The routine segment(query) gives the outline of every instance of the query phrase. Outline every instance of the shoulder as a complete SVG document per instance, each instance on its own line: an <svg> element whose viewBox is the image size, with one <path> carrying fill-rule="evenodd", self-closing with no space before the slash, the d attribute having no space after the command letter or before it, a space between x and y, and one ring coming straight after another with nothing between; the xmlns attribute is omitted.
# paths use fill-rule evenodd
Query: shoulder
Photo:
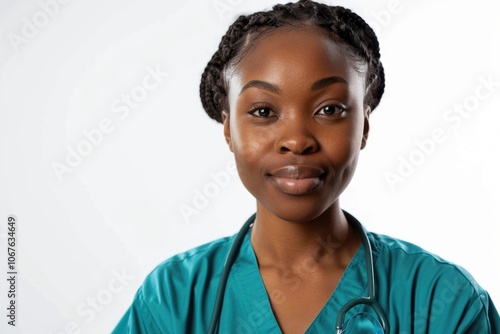
<svg viewBox="0 0 500 334"><path fill-rule="evenodd" d="M446 331L453 328L452 332L479 332L490 333L489 328L498 327L498 314L487 292L480 286L466 269L424 249L412 243L388 236L374 233L368 233L373 249L375 269L380 295L388 297L384 301L385 307L390 309L394 304L399 306L391 311L396 314L402 309L412 311L410 319L416 332L433 330L437 332Z"/></svg>
<svg viewBox="0 0 500 334"><path fill-rule="evenodd" d="M410 269L416 266L425 266L429 269L434 268L437 270L450 270L459 272L468 279L472 279L472 277L464 268L445 259L413 243L386 235L374 233L368 233L373 249L376 258L380 257L381 261L388 260L404 260Z"/></svg>
<svg viewBox="0 0 500 334"><path fill-rule="evenodd" d="M203 332L195 326L206 323L208 315L206 305L211 305L226 255L234 236L219 239L191 249L171 257L158 264L147 276L139 288L129 309L112 333L172 333Z"/></svg>
<svg viewBox="0 0 500 334"><path fill-rule="evenodd" d="M222 269L225 258L235 236L229 236L209 242L175 255L159 263L150 273L146 278L143 284L143 289L152 284L156 284L160 282L167 283L175 283L176 280L181 279L185 283L197 277L211 275L219 268Z"/></svg>
<svg viewBox="0 0 500 334"><path fill-rule="evenodd" d="M148 319L164 332L171 332L175 327L175 332L191 332L196 331L189 326L206 323L208 315L206 305L212 305L226 256L234 238L232 236L215 240L171 257L158 264L147 276L138 290L133 305L143 319Z"/></svg>
<svg viewBox="0 0 500 334"><path fill-rule="evenodd" d="M369 237L372 244L375 261L388 272L393 271L397 272L397 276L405 277L407 279L413 278L422 281L429 281L430 284L440 279L445 279L448 285L456 285L455 289L463 289L465 285L478 294L482 292L481 288L467 270L456 264L446 260L435 254L426 250L419 246L407 241L385 235L373 233L369 233ZM459 288L458 284L462 285Z"/></svg>
<svg viewBox="0 0 500 334"><path fill-rule="evenodd" d="M183 263L195 263L207 257L215 256L224 251L229 247L231 243L235 236L227 236L198 246L175 255L165 260L158 265L154 270L160 270L164 267L169 265L173 265Z"/></svg>

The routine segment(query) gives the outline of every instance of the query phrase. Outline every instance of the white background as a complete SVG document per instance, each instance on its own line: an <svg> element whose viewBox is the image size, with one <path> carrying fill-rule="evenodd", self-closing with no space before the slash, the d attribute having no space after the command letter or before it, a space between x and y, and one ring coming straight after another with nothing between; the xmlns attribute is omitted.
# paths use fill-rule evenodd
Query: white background
<svg viewBox="0 0 500 334"><path fill-rule="evenodd" d="M128 307L143 278L161 261L177 253L219 237L235 233L254 209L254 202L234 175L217 186L212 174L230 175L226 166L233 161L222 136L222 127L205 116L198 94L201 73L231 22L240 14L269 8L275 1L202 0L182 1L97 0L87 1L74 0L54 6L55 0L28 1L0 0L0 268L7 273L6 217L17 215L17 327L6 326L7 285L5 279L0 279L1 333L108 333ZM354 10L373 25L379 36L387 81L383 102L371 116L371 132L367 148L362 152L356 177L342 198L342 206L360 219L368 229L410 241L466 268L499 304L500 205L500 114L499 18L493 1L484 0L468 1L335 1ZM69 152L88 141L81 131L94 131L105 118L113 126L80 162L59 180L54 170L54 163L64 164ZM386 178L388 173L397 173L404 159L418 162L411 173L391 187ZM145 91L140 87L149 69L167 73L153 90ZM121 101L122 95L142 92L148 94L126 115ZM445 139L423 154L415 142L428 140L440 128ZM466 104L470 112L465 116L447 120L455 105ZM189 207L198 212L183 216L180 209ZM487 90L480 78L497 83ZM199 194L205 191L212 197L203 202ZM488 97L474 98L477 89Z"/></svg>

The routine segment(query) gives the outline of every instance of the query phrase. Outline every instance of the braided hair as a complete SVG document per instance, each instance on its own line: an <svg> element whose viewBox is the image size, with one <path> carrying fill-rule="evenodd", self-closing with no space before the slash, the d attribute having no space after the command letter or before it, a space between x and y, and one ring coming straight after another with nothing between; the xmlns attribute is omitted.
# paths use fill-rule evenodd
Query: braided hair
<svg viewBox="0 0 500 334"><path fill-rule="evenodd" d="M295 3L279 4L273 6L272 10L257 12L250 15L241 15L229 28L226 34L222 38L217 51L207 65L201 78L200 89L200 96L203 107L208 115L217 122L222 122L222 111L228 111L228 85L224 75L228 68L235 65L241 60L242 56L258 38L280 27L315 26L325 30L334 41L342 46L349 59L355 62L363 62L367 65L366 76L366 84L365 105L370 107L372 111L377 107L383 94L385 86L384 70L380 58L379 43L373 30L362 18L350 10L340 6L330 6L310 0L301 0Z"/></svg>

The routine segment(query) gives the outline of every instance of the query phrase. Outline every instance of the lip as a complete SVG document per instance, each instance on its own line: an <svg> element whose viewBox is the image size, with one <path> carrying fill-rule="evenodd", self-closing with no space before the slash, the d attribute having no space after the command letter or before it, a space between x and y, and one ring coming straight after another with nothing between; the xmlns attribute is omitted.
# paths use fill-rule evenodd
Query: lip
<svg viewBox="0 0 500 334"><path fill-rule="evenodd" d="M298 165L289 165L273 170L270 174L272 182L281 192L292 195L305 195L315 190L323 184L323 177L326 172L322 169L314 166Z"/></svg>

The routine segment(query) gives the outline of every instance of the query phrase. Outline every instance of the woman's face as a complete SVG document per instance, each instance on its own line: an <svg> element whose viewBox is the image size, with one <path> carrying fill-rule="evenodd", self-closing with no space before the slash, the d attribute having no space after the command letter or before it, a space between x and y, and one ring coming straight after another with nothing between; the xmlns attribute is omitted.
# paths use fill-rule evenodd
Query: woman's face
<svg viewBox="0 0 500 334"><path fill-rule="evenodd" d="M290 29L281 28L260 39L244 55L240 63L227 73L229 88L228 94L229 112L223 114L225 137L234 155L240 177L244 185L257 200L259 210L265 210L282 219L300 222L310 221L327 212L350 182L356 167L359 152L364 146L367 138L369 109L363 106L365 86L364 75L357 72L349 63L337 44L315 28ZM363 66L358 66L358 71L367 69Z"/></svg>

